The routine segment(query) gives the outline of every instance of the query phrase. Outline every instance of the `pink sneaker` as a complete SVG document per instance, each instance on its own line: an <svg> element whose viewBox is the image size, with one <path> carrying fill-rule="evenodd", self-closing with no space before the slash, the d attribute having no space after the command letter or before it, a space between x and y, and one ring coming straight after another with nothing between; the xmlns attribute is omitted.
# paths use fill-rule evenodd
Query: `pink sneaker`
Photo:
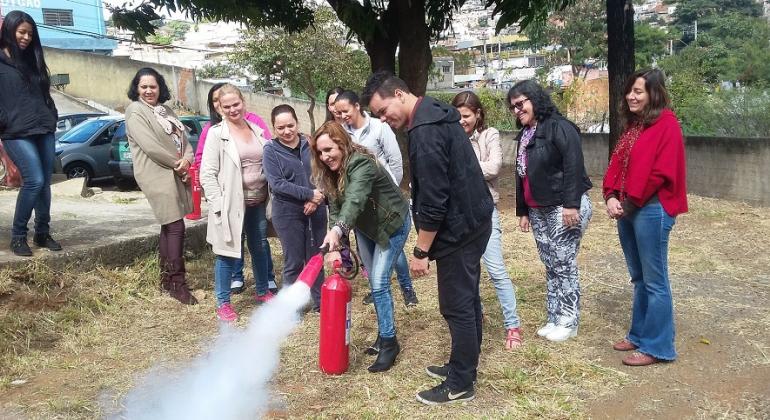
<svg viewBox="0 0 770 420"><path fill-rule="evenodd" d="M230 303L225 303L215 310L218 318L218 319L224 322L233 322L237 321L239 316L233 309Z"/></svg>
<svg viewBox="0 0 770 420"><path fill-rule="evenodd" d="M271 292L268 290L267 294L261 295L256 295L256 302L259 303L265 303L271 300L275 295Z"/></svg>

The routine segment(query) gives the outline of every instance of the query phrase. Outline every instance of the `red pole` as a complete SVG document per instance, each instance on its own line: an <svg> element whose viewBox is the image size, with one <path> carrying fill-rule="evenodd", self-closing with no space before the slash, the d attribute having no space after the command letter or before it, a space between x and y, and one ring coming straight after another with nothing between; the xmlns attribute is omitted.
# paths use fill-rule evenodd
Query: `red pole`
<svg viewBox="0 0 770 420"><path fill-rule="evenodd" d="M197 220L201 218L201 196L202 188L200 184L199 175L199 168L197 164L195 164L190 167L189 172L191 179L192 190L193 210L191 213L186 215L185 218L189 220Z"/></svg>

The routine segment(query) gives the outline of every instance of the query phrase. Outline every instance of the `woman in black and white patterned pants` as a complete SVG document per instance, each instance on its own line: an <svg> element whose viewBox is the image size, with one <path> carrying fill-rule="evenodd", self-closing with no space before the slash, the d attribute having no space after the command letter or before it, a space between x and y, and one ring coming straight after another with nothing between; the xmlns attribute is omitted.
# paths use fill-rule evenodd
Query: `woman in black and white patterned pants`
<svg viewBox="0 0 770 420"><path fill-rule="evenodd" d="M552 341L563 341L576 336L579 322L580 290L576 257L582 236L592 215L592 207L587 192L592 186L585 171L579 131L575 125L561 115L548 96L536 82L529 80L515 84L508 93L507 101L511 112L517 119L517 125L522 128L517 139L518 145L516 164L516 210L521 231L527 232L532 227L540 257L546 268L548 322L536 333Z"/></svg>

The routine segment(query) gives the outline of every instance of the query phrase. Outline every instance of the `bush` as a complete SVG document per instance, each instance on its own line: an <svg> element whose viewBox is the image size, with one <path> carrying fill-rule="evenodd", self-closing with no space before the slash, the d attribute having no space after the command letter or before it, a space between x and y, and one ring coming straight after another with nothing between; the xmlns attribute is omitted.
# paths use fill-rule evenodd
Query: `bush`
<svg viewBox="0 0 770 420"><path fill-rule="evenodd" d="M486 116L486 122L489 127L493 127L501 131L508 131L517 130L515 124L515 120L510 113L505 103L506 97L506 93L485 88L479 89L469 89L478 95L484 108ZM450 105L457 93L449 92L430 92L429 95Z"/></svg>

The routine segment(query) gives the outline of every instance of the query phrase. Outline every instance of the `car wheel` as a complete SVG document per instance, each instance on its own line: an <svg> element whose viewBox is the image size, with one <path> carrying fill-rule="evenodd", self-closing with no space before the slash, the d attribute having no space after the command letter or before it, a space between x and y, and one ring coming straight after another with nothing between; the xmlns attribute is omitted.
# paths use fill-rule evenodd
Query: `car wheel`
<svg viewBox="0 0 770 420"><path fill-rule="evenodd" d="M93 176L91 168L87 164L80 162L76 162L68 165L64 169L67 179L78 178L84 177L89 179Z"/></svg>
<svg viewBox="0 0 770 420"><path fill-rule="evenodd" d="M114 182L118 189L122 191L127 191L135 189L137 186L136 182L132 179L128 178L124 178L114 177Z"/></svg>

